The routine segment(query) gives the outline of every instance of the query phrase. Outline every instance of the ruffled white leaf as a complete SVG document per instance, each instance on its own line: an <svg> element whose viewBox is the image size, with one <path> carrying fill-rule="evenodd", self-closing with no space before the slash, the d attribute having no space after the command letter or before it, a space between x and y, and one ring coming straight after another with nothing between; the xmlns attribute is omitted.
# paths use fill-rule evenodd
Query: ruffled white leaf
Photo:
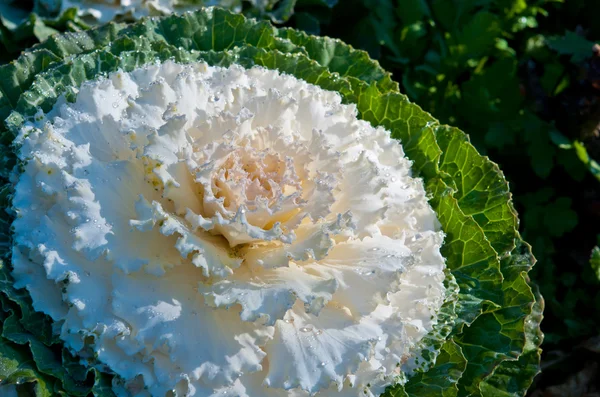
<svg viewBox="0 0 600 397"><path fill-rule="evenodd" d="M202 268L204 277L218 276L216 277L225 277L233 273L233 269L238 267L243 260L230 257L228 246L218 239L205 233L194 233L183 223L184 221L168 214L159 202L153 201L151 205L142 195L136 205L140 219L130 220L131 225L141 231L147 231L159 226L160 233L165 236L179 235L174 247L180 252L182 258L191 257L191 262L197 267Z"/></svg>
<svg viewBox="0 0 600 397"><path fill-rule="evenodd" d="M291 264L287 267L281 267L273 269L267 269L257 266L252 268L242 269L230 278L216 282L208 288L201 288L209 305L217 307L230 307L236 303L242 305L241 318L245 321L255 321L261 319L265 324L272 325L286 313L298 299L303 302L306 311L318 315L325 304L331 299L337 288L339 282L334 278L329 278L312 275L297 265Z"/></svg>
<svg viewBox="0 0 600 397"><path fill-rule="evenodd" d="M200 62L185 66L167 61L126 73L120 72L83 84L73 104L61 99L52 111L27 122L17 139L23 171L15 177L13 271L16 286L29 289L35 308L62 322L61 337L72 350L93 349L99 360L123 379L114 391L145 388L147 395L163 397L169 390L189 396L349 396L378 395L401 373L413 370L412 350L433 327L444 296L444 260L439 252L443 236L420 181L413 179L401 146L384 131L357 119L355 106L342 104L340 96L297 79L261 68L210 67Z"/></svg>
<svg viewBox="0 0 600 397"><path fill-rule="evenodd" d="M351 213L344 214L340 214L333 220L329 222L315 223L311 223L305 222L296 229L296 240L291 244L268 244L252 245L244 250L244 254L245 262L250 266L258 265L268 268L287 266L290 260L297 261L306 261L312 259L319 260L325 258L327 254L335 244L334 236L338 235L351 234L353 229Z"/></svg>
<svg viewBox="0 0 600 397"><path fill-rule="evenodd" d="M357 322L344 312L331 307L324 308L318 317L303 312L302 306L296 306L287 315L285 319L277 321L273 340L264 347L271 364L265 382L268 387L290 389L298 387L311 393L327 388L334 382L341 390L346 374L355 372L361 362L369 359L374 344L381 336L381 330L369 321Z"/></svg>
<svg viewBox="0 0 600 397"><path fill-rule="evenodd" d="M240 372L253 372L261 369L261 361L265 354L258 346L262 346L270 336L269 328L257 328L247 322L240 322L237 310L227 310L217 311L204 304L202 294L198 294L197 281L199 275L192 270L181 266L160 277L142 274L118 275L113 276L114 289L112 303L114 313L128 325L130 336L116 341L119 347L146 357L154 357L154 371L160 383L172 381L173 376L180 376L184 374L216 387L232 383Z"/></svg>

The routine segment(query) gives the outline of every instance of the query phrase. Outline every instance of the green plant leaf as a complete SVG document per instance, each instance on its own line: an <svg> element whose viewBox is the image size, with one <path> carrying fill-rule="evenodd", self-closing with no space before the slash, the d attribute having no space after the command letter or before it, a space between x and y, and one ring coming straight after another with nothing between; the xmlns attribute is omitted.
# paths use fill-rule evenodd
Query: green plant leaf
<svg viewBox="0 0 600 397"><path fill-rule="evenodd" d="M597 246L593 248L590 259L590 265L598 281L600 281L600 248Z"/></svg>
<svg viewBox="0 0 600 397"><path fill-rule="evenodd" d="M483 314L461 335L457 336L457 342L462 348L466 355L475 358L468 362L466 371L460 383L468 394L484 395L479 384L498 368L499 358L501 363L514 361L524 353L526 342L526 324L531 315L535 297L528 283L527 274L535 262L529 245L519 239L511 255L504 257L501 263L501 267L504 278L502 286L504 294L504 302L499 310ZM514 381L527 383L528 377L524 376ZM538 360L535 365L539 365L539 355ZM539 330L539 321L536 326Z"/></svg>
<svg viewBox="0 0 600 397"><path fill-rule="evenodd" d="M537 287L534 287L534 293L536 297L535 303L532 308L532 312L525 322L525 330L526 342L523 353L516 361L505 361L497 367L493 374L484 381L480 387L482 396L501 397L519 397L524 396L536 375L540 373L540 361L541 351L540 346L543 340L543 336L539 327L543 317L544 301Z"/></svg>
<svg viewBox="0 0 600 397"><path fill-rule="evenodd" d="M496 38L501 34L501 26L499 18L495 15L486 11L482 11L475 14L461 30L460 34L457 35L451 51L458 62L464 62L470 58L476 58L488 51L490 47L494 45Z"/></svg>
<svg viewBox="0 0 600 397"><path fill-rule="evenodd" d="M472 217L484 231L487 238L496 252L501 256L512 250L515 245L517 222L516 212L510 203L511 195L508 185L498 166L487 159L482 157L470 143L467 136L458 130L453 128L442 127L437 130L437 141L444 154L441 160L441 170L450 176L453 182L453 188L457 190L454 196L459 202L459 206L466 215Z"/></svg>
<svg viewBox="0 0 600 397"><path fill-rule="evenodd" d="M465 370L467 362L462 353L460 346L451 340L448 340L443 346L434 367L430 370L424 373L419 373L409 380L404 387L406 394L411 397L426 396L455 397L458 393L457 383L462 376Z"/></svg>
<svg viewBox="0 0 600 397"><path fill-rule="evenodd" d="M574 63L579 63L592 56L593 52L592 50L595 43L586 39L582 36L572 31L567 31L564 36L555 36L547 39L547 43L549 47L561 54L567 55L571 55L571 61Z"/></svg>

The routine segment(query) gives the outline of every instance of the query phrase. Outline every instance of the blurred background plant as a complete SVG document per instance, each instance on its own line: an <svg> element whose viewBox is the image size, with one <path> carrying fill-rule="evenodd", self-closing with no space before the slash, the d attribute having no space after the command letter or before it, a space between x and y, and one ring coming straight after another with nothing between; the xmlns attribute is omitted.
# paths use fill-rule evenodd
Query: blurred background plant
<svg viewBox="0 0 600 397"><path fill-rule="evenodd" d="M469 134L478 149L500 165L509 180L522 221L521 233L532 244L538 263L532 274L546 300L545 319L541 326L545 334L542 372L529 392L536 396L582 396L600 392L600 243L600 47L600 0L381 0L132 0L128 4L156 4L160 6L114 13L114 8L127 1L75 0L0 0L0 63L16 58L19 51L59 31L84 29L102 20L102 15L91 11L97 6L122 21L163 12L168 8L178 11L216 3L252 16L317 34L339 38L368 52L392 73L406 95L441 121L459 127Z"/></svg>

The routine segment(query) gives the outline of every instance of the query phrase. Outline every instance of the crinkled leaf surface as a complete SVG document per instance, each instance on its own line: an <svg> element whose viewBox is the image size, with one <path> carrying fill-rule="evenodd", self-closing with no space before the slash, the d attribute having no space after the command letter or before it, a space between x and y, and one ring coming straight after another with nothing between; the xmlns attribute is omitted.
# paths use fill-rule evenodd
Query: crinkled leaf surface
<svg viewBox="0 0 600 397"><path fill-rule="evenodd" d="M525 330L526 344L522 355L515 361L504 361L494 370L493 374L484 380L480 386L480 391L483 396L502 397L509 397L523 396L531 384L534 377L541 371L539 366L541 351L540 346L543 340L543 335L540 330L539 326L543 316L544 302L538 288L534 284L533 288L536 300L532 308L532 312L525 321Z"/></svg>

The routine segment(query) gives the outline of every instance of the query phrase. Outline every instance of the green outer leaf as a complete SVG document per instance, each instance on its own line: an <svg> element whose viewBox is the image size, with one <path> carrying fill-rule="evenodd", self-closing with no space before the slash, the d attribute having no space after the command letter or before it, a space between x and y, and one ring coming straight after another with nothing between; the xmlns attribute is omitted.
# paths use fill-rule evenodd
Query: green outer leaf
<svg viewBox="0 0 600 397"><path fill-rule="evenodd" d="M64 390L73 396L85 396L90 392L91 385L85 385L85 378L81 381L73 379L64 366L60 354L59 355L49 347L40 342L33 334L27 332L15 314L11 314L8 318L4 320L3 327L2 336L6 339L17 344L23 345L28 344L35 362L39 371L56 378L62 381Z"/></svg>
<svg viewBox="0 0 600 397"><path fill-rule="evenodd" d="M92 389L92 394L96 397L115 397L112 387L112 377L104 373L98 372L100 371L95 370L95 378L96 380Z"/></svg>
<svg viewBox="0 0 600 397"><path fill-rule="evenodd" d="M355 50L350 46L339 40L327 37L318 37L309 35L304 32L288 28L278 29L278 36L285 39L289 40L296 45L304 48L310 58L315 60L321 65L327 67L330 72L337 73L343 77L354 77L364 82L370 83L375 82L381 92L398 91L399 87L397 83L392 80L391 74L380 67L377 61L372 60L365 51L359 50Z"/></svg>
<svg viewBox="0 0 600 397"><path fill-rule="evenodd" d="M525 395L535 376L540 373L540 361L541 351L540 346L543 340L543 335L540 330L540 326L543 316L544 301L537 286L532 285L536 299L531 314L527 319L525 323L525 329L526 343L523 354L519 357L517 361L504 361L497 367L493 374L481 383L480 388L482 396L496 397L519 397Z"/></svg>
<svg viewBox="0 0 600 397"><path fill-rule="evenodd" d="M32 114L38 104L48 110L62 91L69 98L74 99L73 86L119 67L129 70L159 58L164 59L171 57L181 62L203 59L213 64L239 63L247 67L257 64L291 73L311 83L339 91L345 102L356 103L361 117L392 132L392 136L401 140L408 156L413 162L413 170L425 178L427 189L432 196L431 202L447 235L444 251L449 267L459 283L461 295L457 307L461 319L454 330L454 340L462 350L467 366L461 369L462 361L445 346L434 367L415 376L406 386L408 391L426 388L431 395L438 395L433 390L444 390L449 375L435 375L443 365L453 362L454 374L465 371L464 376L451 388L460 394L479 393L479 384L507 359L515 359L524 350L525 338L524 324L534 299L526 283L525 272L514 272L509 252L516 236L516 218L504 178L495 165L479 155L460 131L440 126L435 119L386 84L389 75L380 73L378 63L366 61L360 68L347 67L343 60L333 61L342 51L328 47L327 40L281 32L264 23L250 21L223 11L213 10L162 19L147 19L129 27L111 26L82 34L79 41L72 35L54 38L21 57L11 69L0 67L0 80L16 81L5 94L5 111L18 107L5 122L14 132L23 121L23 115ZM39 53L53 55L58 58L49 62L28 62L34 66L25 73L21 69L27 58ZM362 57L348 46L348 57ZM331 72L327 67L336 68L343 76ZM12 134L5 134L5 142L10 143ZM390 393L408 393L397 388ZM446 353L454 358L443 361ZM24 78L14 80L21 72Z"/></svg>
<svg viewBox="0 0 600 397"><path fill-rule="evenodd" d="M500 308L502 296L498 287L502 281L497 255L474 220L464 215L458 205L458 201L451 195L452 191L439 179L430 181L427 189L433 193L432 204L447 236L446 241L442 249L442 253L447 259L447 264L456 278L460 288L460 298L458 304L460 332L464 324L469 325L484 312Z"/></svg>
<svg viewBox="0 0 600 397"><path fill-rule="evenodd" d="M2 308L10 313L3 320L3 326L0 341L10 342L20 345L28 345L29 349L22 354L29 354L41 376L43 380L46 375L59 380L58 384L71 396L88 396L93 384L93 377L87 377L90 370L73 361L70 355L62 346L56 334L52 332L52 321L48 316L34 311L30 299L25 290L15 290L12 286L11 277L6 266L0 263L0 289L3 293ZM40 392L44 392L43 383L33 387ZM3 358L12 356L4 356L0 351L0 363ZM26 382L33 381L27 378ZM62 349L62 358L60 353Z"/></svg>
<svg viewBox="0 0 600 397"><path fill-rule="evenodd" d="M466 367L467 362L459 346L453 340L449 340L444 343L440 354L437 358L436 365L430 371L423 373L419 373L409 380L405 387L405 391L408 396L432 396L453 397L458 394L457 382L461 378Z"/></svg>
<svg viewBox="0 0 600 397"><path fill-rule="evenodd" d="M18 383L38 381L41 376L37 371L35 367L35 363L26 350L18 347L7 340L2 338L0 341L0 377L4 384Z"/></svg>
<svg viewBox="0 0 600 397"><path fill-rule="evenodd" d="M36 42L44 41L52 35L62 31L78 31L89 28L77 15L77 9L72 9L66 10L63 14L54 18L42 17L34 13L30 13L26 10L12 5L0 4L0 43L0 51L1 49L0 60L7 61L18 54L21 50ZM9 21L6 17L11 14L6 12L12 10L19 10L18 14L14 14L16 18Z"/></svg>
<svg viewBox="0 0 600 397"><path fill-rule="evenodd" d="M458 129L443 126L439 128L436 135L437 141L444 154L441 160L440 169L449 175L453 182L452 186L456 191L454 196L458 201L458 205L465 214L473 218L483 230L495 251L501 256L511 251L515 247L516 230L518 226L516 212L512 205L508 184L498 166L485 157L480 155L469 141L467 136Z"/></svg>
<svg viewBox="0 0 600 397"><path fill-rule="evenodd" d="M63 60L68 57L92 51L97 47L106 45L116 38L117 33L125 26L121 24L111 24L100 28L80 33L70 33L60 36L53 36L43 43L26 51L16 60L7 65L0 66L0 119L4 120L14 108L24 88L30 86L35 76L52 65ZM2 143L10 144L11 140Z"/></svg>
<svg viewBox="0 0 600 397"><path fill-rule="evenodd" d="M54 379L39 372L30 351L27 349L12 342L7 339L0 337L0 381L3 384L20 384L24 383L35 382L34 390L37 397L50 397L52 394ZM0 329L3 333L8 320L11 317L5 318L3 311L0 323ZM2 307L5 308L7 304L3 296L1 297ZM5 269L4 263L0 260L0 271Z"/></svg>
<svg viewBox="0 0 600 397"><path fill-rule="evenodd" d="M515 360L523 353L526 341L525 328L526 319L530 316L535 298L528 283L527 273L535 263L530 246L519 239L513 253L502 260L501 267L504 278L502 285L504 300L501 309L480 315L470 327L465 328L464 332L455 339L467 357L473 357L469 361L464 375L459 384L460 389L463 395L478 395L481 382L490 375L499 364L505 360Z"/></svg>
<svg viewBox="0 0 600 397"><path fill-rule="evenodd" d="M26 330L33 334L39 341L49 346L50 345L58 342L58 338L53 332L51 321L48 316L34 310L31 303L31 299L26 291L22 289L18 290L12 286L12 278L9 273L9 269L4 262L0 261L0 289L6 298L18 308L21 314L20 318ZM10 304L5 302L4 307ZM9 308L13 311L13 305Z"/></svg>
<svg viewBox="0 0 600 397"><path fill-rule="evenodd" d="M28 87L31 83L36 72L47 68L49 64L60 61L62 59L48 51L43 50L30 53L25 53L19 58L19 62L3 66L0 81L0 117L5 118L16 105L16 103L23 90L23 87Z"/></svg>

